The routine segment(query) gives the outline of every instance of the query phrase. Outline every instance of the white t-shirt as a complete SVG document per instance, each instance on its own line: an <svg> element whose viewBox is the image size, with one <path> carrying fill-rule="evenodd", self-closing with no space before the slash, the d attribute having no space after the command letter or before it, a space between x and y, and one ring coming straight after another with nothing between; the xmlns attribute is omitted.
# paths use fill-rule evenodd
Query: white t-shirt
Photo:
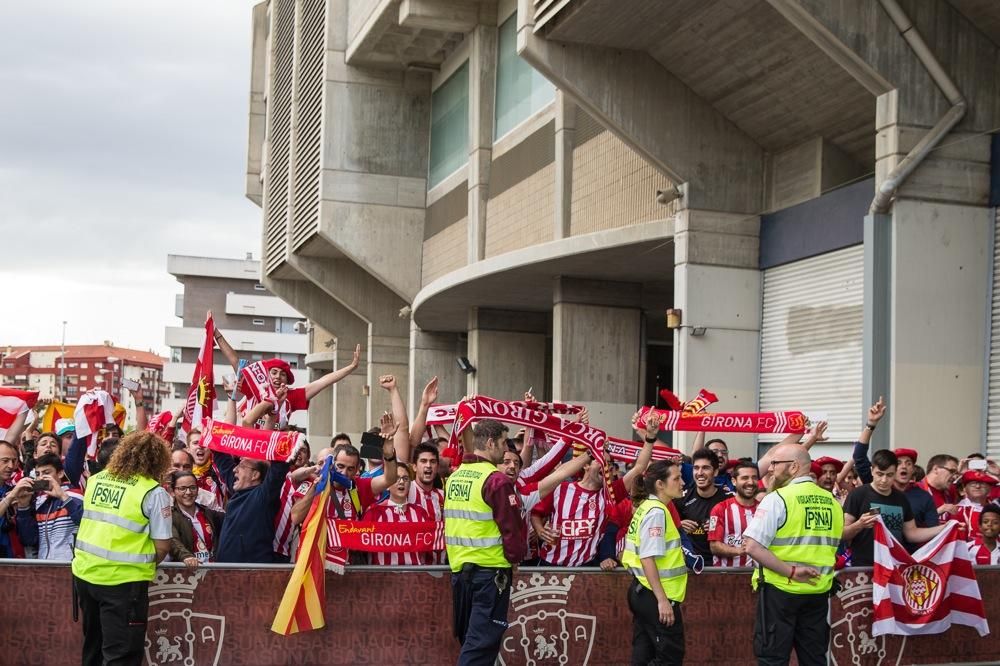
<svg viewBox="0 0 1000 666"><path fill-rule="evenodd" d="M162 486L158 486L147 493L142 503L142 512L149 519L148 530L151 539L170 539L172 535L172 498Z"/></svg>

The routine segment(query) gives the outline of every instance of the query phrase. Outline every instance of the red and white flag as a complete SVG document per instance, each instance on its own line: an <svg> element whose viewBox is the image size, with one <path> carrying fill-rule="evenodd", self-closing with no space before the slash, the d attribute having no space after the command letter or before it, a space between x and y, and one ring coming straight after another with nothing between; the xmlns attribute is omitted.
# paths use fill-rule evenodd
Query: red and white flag
<svg viewBox="0 0 1000 666"><path fill-rule="evenodd" d="M13 425L19 414L26 412L33 408L38 400L39 391L25 391L16 389L0 387L0 440L5 440L8 429Z"/></svg>
<svg viewBox="0 0 1000 666"><path fill-rule="evenodd" d="M942 532L912 555L896 540L880 518L875 526L875 541L873 583L874 612L872 630L874 636L889 634L918 635L942 633L955 624L970 626L983 636L989 633L986 615L967 542L959 536L956 521L950 521Z"/></svg>
<svg viewBox="0 0 1000 666"><path fill-rule="evenodd" d="M205 325L205 336L194 369L192 381L183 411L182 428L185 433L189 432L194 426L201 428L203 420L212 417L215 405L214 361L213 357L214 341L214 319L208 315Z"/></svg>
<svg viewBox="0 0 1000 666"><path fill-rule="evenodd" d="M116 423L114 418L115 402L106 391L95 389L85 393L79 400L74 412L75 428L75 435L80 438L88 438L87 457L92 459L96 456L98 449L98 432L107 425Z"/></svg>

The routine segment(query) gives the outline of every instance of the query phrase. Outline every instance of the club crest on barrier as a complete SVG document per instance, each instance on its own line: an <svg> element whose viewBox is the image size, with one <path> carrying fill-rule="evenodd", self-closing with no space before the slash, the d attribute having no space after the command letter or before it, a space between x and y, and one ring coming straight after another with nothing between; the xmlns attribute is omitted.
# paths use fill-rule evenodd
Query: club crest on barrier
<svg viewBox="0 0 1000 666"><path fill-rule="evenodd" d="M226 620L225 616L193 612L191 608L198 583L207 573L204 569L193 572L173 569L159 569L149 589L149 612L145 645L146 663L150 666L217 666L221 654Z"/></svg>
<svg viewBox="0 0 1000 666"><path fill-rule="evenodd" d="M527 582L521 580L515 584L511 594L511 606L515 616L502 642L500 656L500 664L526 663L533 666L562 665L571 664L584 666L588 664L593 645L597 617L567 611L566 606L575 575L562 576L534 573Z"/></svg>
<svg viewBox="0 0 1000 666"><path fill-rule="evenodd" d="M831 625L831 647L830 662L832 666L851 666L863 664L874 666L898 666L901 661L907 638L903 636L872 636L872 618L873 614L871 577L868 571L842 577L842 589L835 594L840 601L843 609L842 618Z"/></svg>

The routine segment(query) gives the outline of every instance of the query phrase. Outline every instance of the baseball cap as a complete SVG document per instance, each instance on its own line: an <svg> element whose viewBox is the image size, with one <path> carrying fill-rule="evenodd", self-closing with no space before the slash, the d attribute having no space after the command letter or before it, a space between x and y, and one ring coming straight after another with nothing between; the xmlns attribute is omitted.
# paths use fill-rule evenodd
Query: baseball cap
<svg viewBox="0 0 1000 666"><path fill-rule="evenodd" d="M60 437L69 432L75 432L75 421L70 418L63 418L57 420L55 424L55 433Z"/></svg>
<svg viewBox="0 0 1000 666"><path fill-rule="evenodd" d="M991 485L996 485L999 481L990 475L977 470L969 470L962 474L960 481L964 484L972 482L982 482Z"/></svg>

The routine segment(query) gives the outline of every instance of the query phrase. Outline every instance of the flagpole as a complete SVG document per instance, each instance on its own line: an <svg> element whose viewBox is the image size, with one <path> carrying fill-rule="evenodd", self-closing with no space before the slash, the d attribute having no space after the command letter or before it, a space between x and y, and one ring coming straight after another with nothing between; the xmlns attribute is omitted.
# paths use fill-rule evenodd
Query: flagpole
<svg viewBox="0 0 1000 666"><path fill-rule="evenodd" d="M61 361L60 376L60 400L65 402L65 337L67 320L62 321Z"/></svg>

